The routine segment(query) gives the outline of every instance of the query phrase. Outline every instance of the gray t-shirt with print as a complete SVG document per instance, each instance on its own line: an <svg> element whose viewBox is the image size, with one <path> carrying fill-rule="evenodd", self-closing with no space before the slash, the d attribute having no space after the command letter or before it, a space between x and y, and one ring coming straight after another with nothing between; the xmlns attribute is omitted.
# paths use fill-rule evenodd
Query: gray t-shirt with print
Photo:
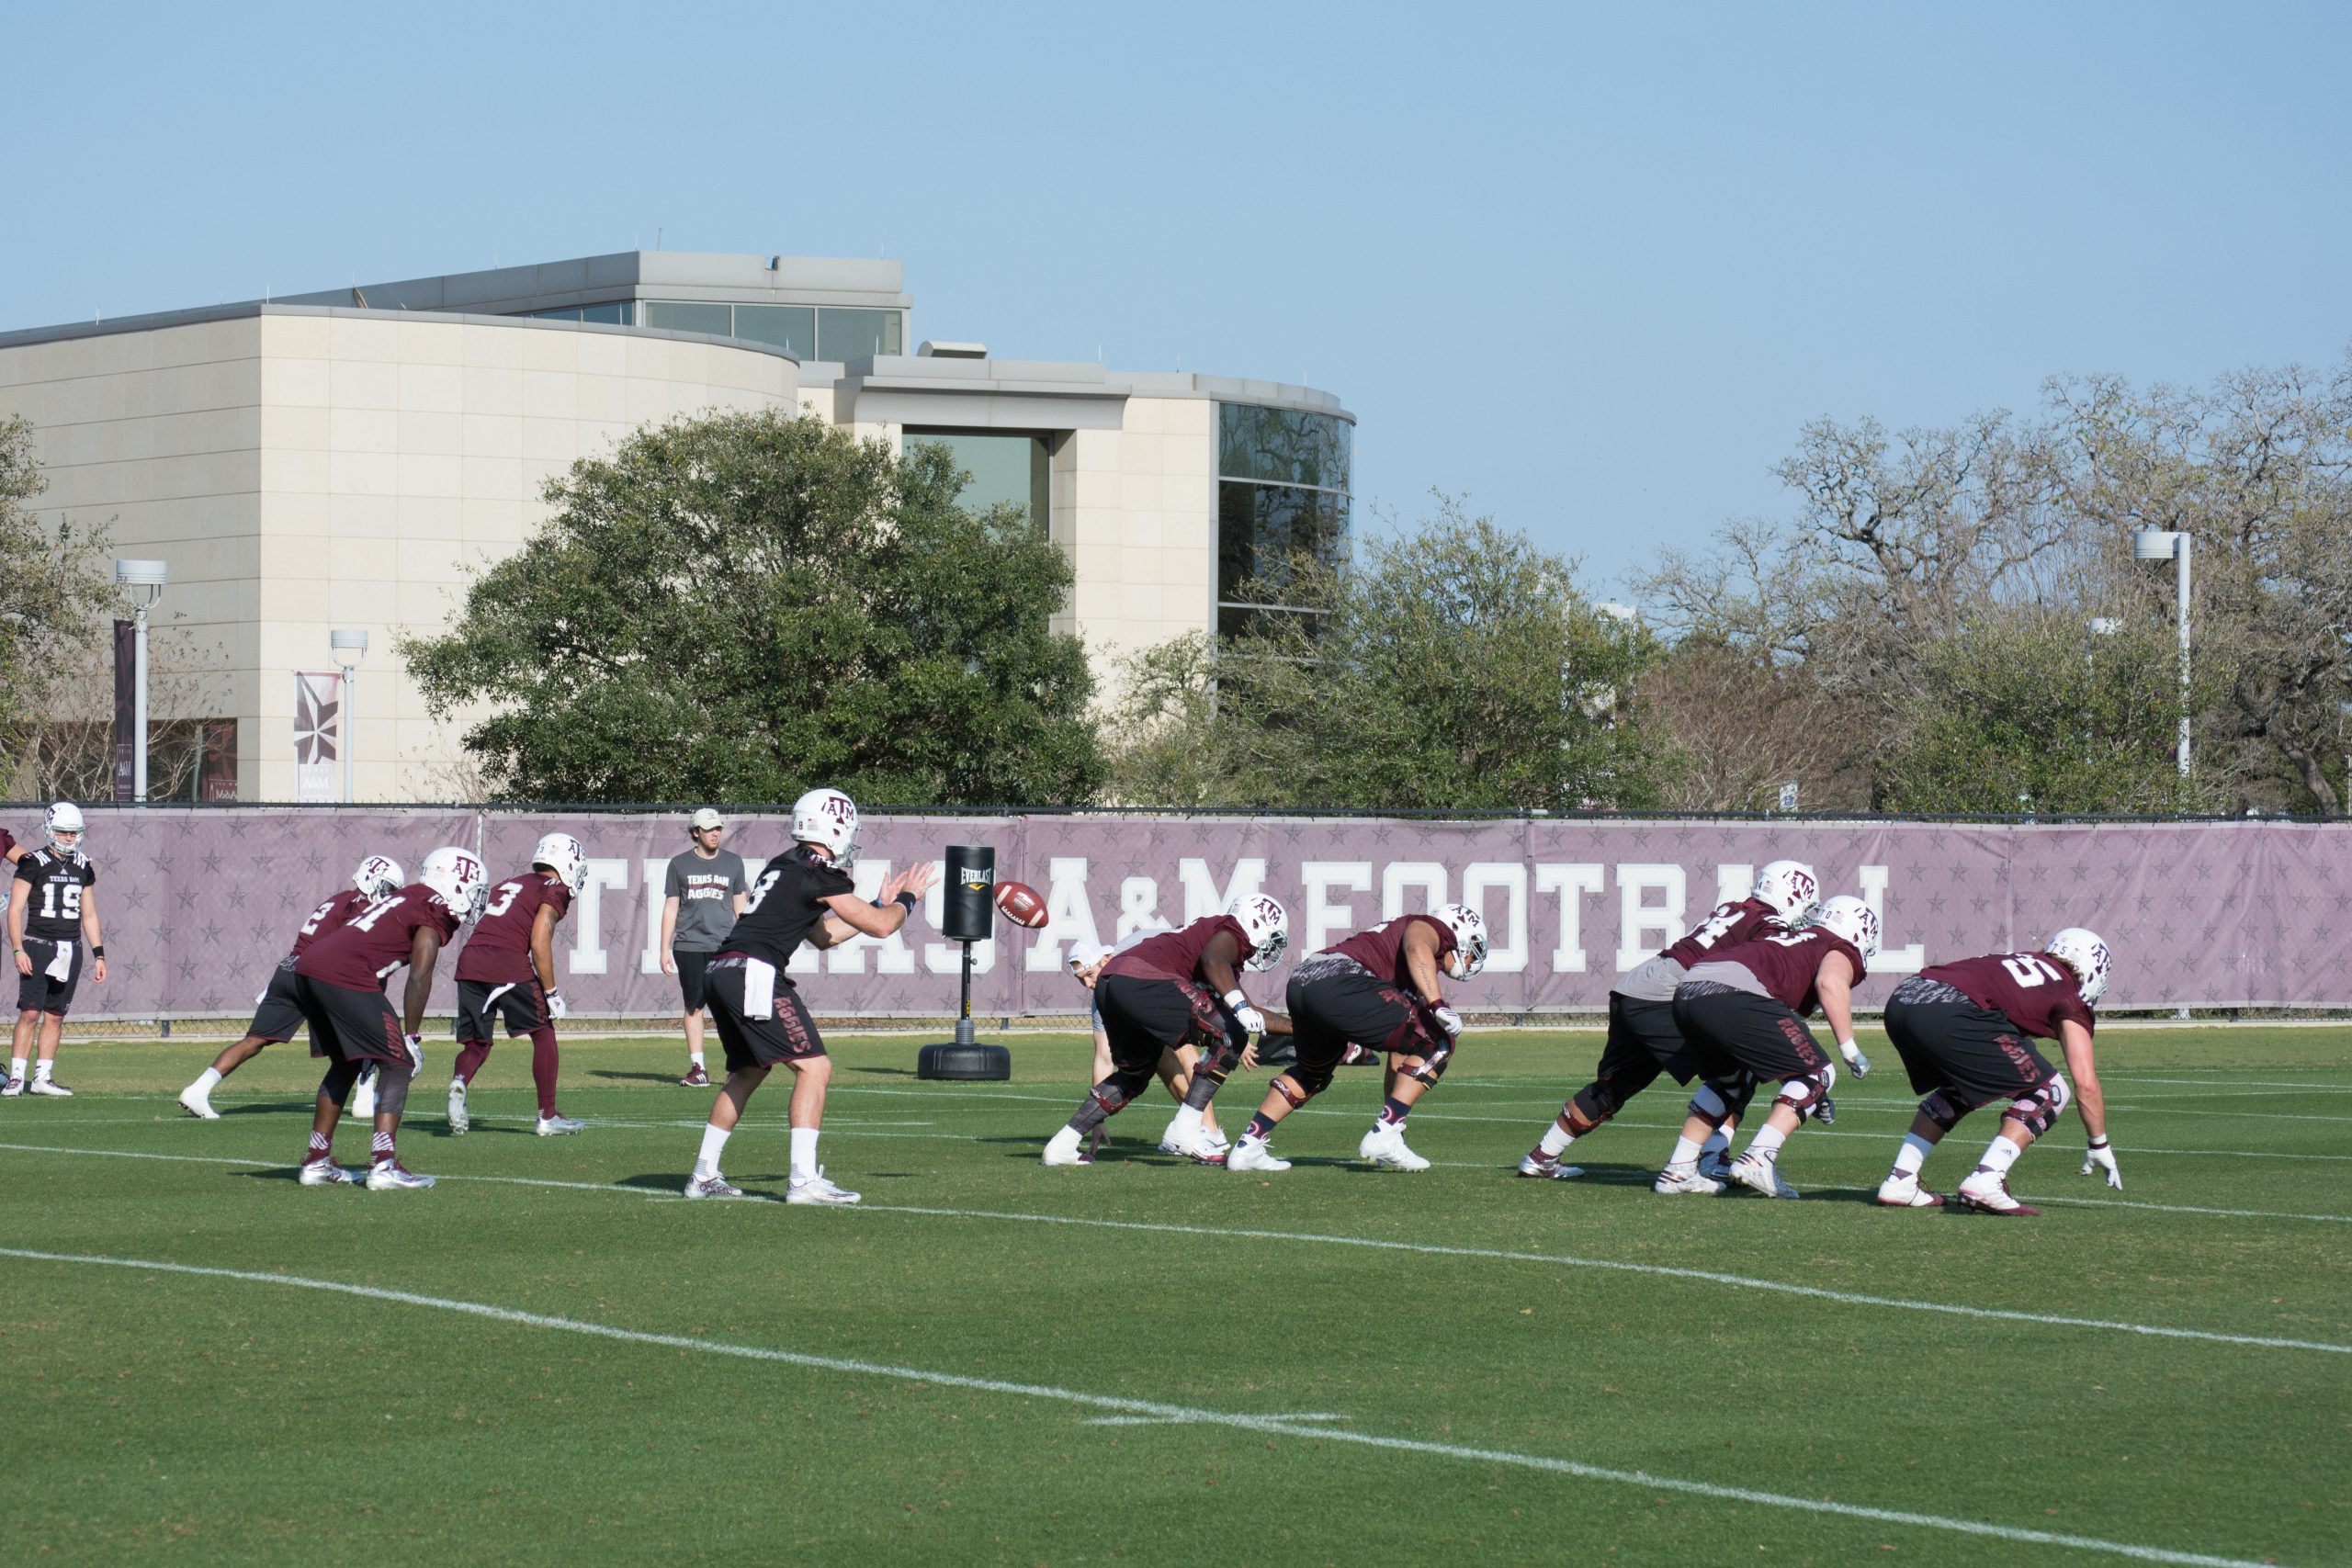
<svg viewBox="0 0 2352 1568"><path fill-rule="evenodd" d="M749 890L742 857L725 849L707 860L690 849L672 858L668 866L663 896L679 899L673 945L674 952L717 952L736 920L733 896Z"/></svg>

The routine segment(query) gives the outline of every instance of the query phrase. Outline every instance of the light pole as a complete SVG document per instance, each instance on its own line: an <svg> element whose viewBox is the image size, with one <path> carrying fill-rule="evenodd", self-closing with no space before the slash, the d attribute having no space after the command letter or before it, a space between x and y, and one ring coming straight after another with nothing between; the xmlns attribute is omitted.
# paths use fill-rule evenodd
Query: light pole
<svg viewBox="0 0 2352 1568"><path fill-rule="evenodd" d="M356 712L356 671L369 645L369 633L365 629L333 629L329 638L344 677L338 741L343 755L344 803L351 805L355 801L353 727Z"/></svg>
<svg viewBox="0 0 2352 1568"><path fill-rule="evenodd" d="M133 799L144 803L149 787L149 678L148 616L167 583L167 564L160 559L115 559L115 582L125 592L134 616Z"/></svg>
<svg viewBox="0 0 2352 1568"><path fill-rule="evenodd" d="M2133 558L2144 562L2170 559L2176 563L2177 613L2180 698L2177 756L2178 773L2185 781L2190 773L2190 643L2189 615L2191 575L2191 538L2188 533L2150 528L2134 532Z"/></svg>

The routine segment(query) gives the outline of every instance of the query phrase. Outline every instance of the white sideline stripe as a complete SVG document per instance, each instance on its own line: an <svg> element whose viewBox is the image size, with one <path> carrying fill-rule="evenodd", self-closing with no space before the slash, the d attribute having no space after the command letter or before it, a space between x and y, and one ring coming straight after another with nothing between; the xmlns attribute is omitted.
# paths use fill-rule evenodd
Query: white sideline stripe
<svg viewBox="0 0 2352 1568"><path fill-rule="evenodd" d="M2313 1214L2165 1204L2049 1194L2030 1196L2029 1201L2071 1206L2089 1205L2231 1217L2274 1218L2331 1223L2352 1224L2352 1215Z"/></svg>
<svg viewBox="0 0 2352 1568"><path fill-rule="evenodd" d="M1573 1268L1686 1280L1858 1305L1885 1307L1990 1320L2022 1322L2262 1348L2352 1354L2352 1345L2253 1336L1871 1295L1686 1267L1351 1236L1008 1212L874 1203L858 1205L859 1212L1071 1226L1232 1239L1281 1241ZM291 1168L283 1161L0 1144L0 1150L224 1165L251 1168ZM484 1175L439 1175L436 1180L554 1188L664 1200L677 1195L664 1190L602 1184Z"/></svg>
<svg viewBox="0 0 2352 1568"><path fill-rule="evenodd" d="M662 1348L778 1363L813 1370L1044 1400L1110 1411L1143 1423L1216 1425L1269 1436L1347 1443L1477 1463L1513 1466L1584 1479L2029 1544L2057 1546L2188 1568L2263 1568L2256 1562L2066 1534L1690 1481L1543 1456L1297 1424L1328 1417L1262 1416L1209 1410L1053 1387L631 1329L461 1300L300 1276L155 1261L0 1247L0 1255L32 1261L100 1266L316 1291L451 1312L526 1326Z"/></svg>
<svg viewBox="0 0 2352 1568"><path fill-rule="evenodd" d="M1089 1418L1085 1424L1091 1426L1136 1426L1184 1424L1184 1417L1119 1416ZM1286 1422L1308 1422L1339 1421L1350 1419L1345 1414L1326 1412L1311 1412L1270 1416L1264 1418Z"/></svg>

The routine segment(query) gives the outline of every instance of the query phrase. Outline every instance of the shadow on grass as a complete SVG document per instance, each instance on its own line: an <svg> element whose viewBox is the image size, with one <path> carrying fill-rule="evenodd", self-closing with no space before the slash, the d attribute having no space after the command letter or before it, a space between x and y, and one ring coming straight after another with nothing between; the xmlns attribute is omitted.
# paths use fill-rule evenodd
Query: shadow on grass
<svg viewBox="0 0 2352 1568"><path fill-rule="evenodd" d="M917 1076L914 1068L864 1066L850 1067L852 1073L867 1076L880 1076L905 1078L911 1078Z"/></svg>
<svg viewBox="0 0 2352 1568"><path fill-rule="evenodd" d="M605 1080L645 1082L678 1086L679 1076L662 1073L627 1072L605 1069L593 1069L589 1076Z"/></svg>

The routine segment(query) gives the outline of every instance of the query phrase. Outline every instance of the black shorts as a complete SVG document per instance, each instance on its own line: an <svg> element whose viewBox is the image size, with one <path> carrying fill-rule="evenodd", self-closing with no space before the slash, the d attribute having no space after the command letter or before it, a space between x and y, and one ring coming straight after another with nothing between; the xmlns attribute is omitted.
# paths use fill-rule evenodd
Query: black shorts
<svg viewBox="0 0 2352 1568"><path fill-rule="evenodd" d="M459 1043L491 1043L493 1023L503 1018L508 1038L520 1037L551 1025L543 987L536 978L526 982L514 983L461 980L458 983L458 1010L456 1023L456 1037Z"/></svg>
<svg viewBox="0 0 2352 1568"><path fill-rule="evenodd" d="M75 995L85 962L82 945L78 941L45 939L28 936L23 939L23 948L33 965L33 974L19 976L18 1010L41 1011L62 1016L67 1012ZM47 972L62 947L70 950L68 977L60 982Z"/></svg>
<svg viewBox="0 0 2352 1568"><path fill-rule="evenodd" d="M1095 997L1114 1066L1126 1072L1155 1070L1162 1052L1188 1044L1209 1044L1238 1038L1228 1011L1203 987L1186 981L1119 975L1102 976L1096 985Z"/></svg>
<svg viewBox="0 0 2352 1568"><path fill-rule="evenodd" d="M1317 964L1309 960L1286 986L1285 1004L1293 1021L1299 1066L1312 1071L1335 1068L1351 1043L1379 1052L1424 1056L1439 1046L1439 1034L1416 997L1352 964Z"/></svg>
<svg viewBox="0 0 2352 1568"><path fill-rule="evenodd" d="M682 994L684 1012L689 1014L702 1011L707 1004L707 970L714 953L703 951L673 950L673 954Z"/></svg>
<svg viewBox="0 0 2352 1568"><path fill-rule="evenodd" d="M825 1046L792 980L779 971L775 976L772 1005L759 1016L746 1016L746 992L752 961L739 954L712 956L707 969L707 996L722 1042L727 1067L731 1071L790 1063L826 1055Z"/></svg>
<svg viewBox="0 0 2352 1568"><path fill-rule="evenodd" d="M349 1063L376 1062L407 1064L408 1059L401 1020L382 991L355 989L298 975L294 984L300 1010L310 1025L311 1055Z"/></svg>
<svg viewBox="0 0 2352 1568"><path fill-rule="evenodd" d="M1733 1068L1743 1068L1763 1081L1817 1076L1831 1061L1805 1023L1790 1008L1773 998L1734 988L1701 987L1687 982L1679 987L1671 1008L1675 1023L1693 1049L1701 1075L1713 1080Z"/></svg>
<svg viewBox="0 0 2352 1568"><path fill-rule="evenodd" d="M1883 1024L1905 1064L1912 1089L1922 1096L1946 1089L1962 1111L2025 1096L2056 1075L2056 1070L2006 1015L1970 1002L1908 1002L1899 997L1889 999Z"/></svg>
<svg viewBox="0 0 2352 1568"><path fill-rule="evenodd" d="M267 985L257 999L255 1012L246 1032L248 1036L277 1043L288 1041L304 1028L305 1020L296 989L295 960L290 956L283 960L273 973Z"/></svg>
<svg viewBox="0 0 2352 1568"><path fill-rule="evenodd" d="M1620 1104L1649 1086L1661 1072L1671 1073L1678 1084L1687 1086L1700 1076L1699 1056L1675 1024L1672 1002L1627 998L1612 993L1609 999L1609 1022L1605 1044L1595 1076L1595 1085L1608 1085Z"/></svg>

